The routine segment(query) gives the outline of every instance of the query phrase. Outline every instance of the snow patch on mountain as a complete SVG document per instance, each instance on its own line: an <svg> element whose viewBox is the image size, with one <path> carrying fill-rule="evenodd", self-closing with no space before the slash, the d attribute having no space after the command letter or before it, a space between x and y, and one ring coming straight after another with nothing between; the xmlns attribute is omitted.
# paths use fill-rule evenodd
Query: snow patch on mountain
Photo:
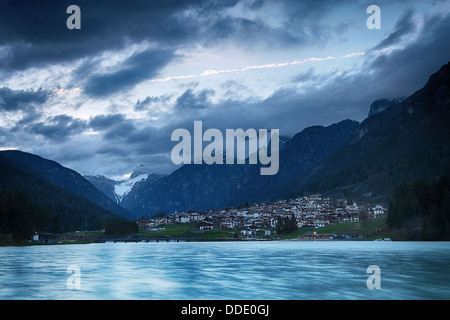
<svg viewBox="0 0 450 320"><path fill-rule="evenodd" d="M117 182L114 187L114 192L116 199L117 203L120 203L125 196L130 192L133 187L137 182L144 181L148 178L149 174L147 173L139 173L139 175L132 175L129 179Z"/></svg>

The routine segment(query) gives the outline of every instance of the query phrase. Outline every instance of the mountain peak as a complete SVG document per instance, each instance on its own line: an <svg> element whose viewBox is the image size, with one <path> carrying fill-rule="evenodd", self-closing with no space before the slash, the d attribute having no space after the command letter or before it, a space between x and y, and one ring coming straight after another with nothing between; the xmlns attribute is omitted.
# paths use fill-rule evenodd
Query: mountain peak
<svg viewBox="0 0 450 320"><path fill-rule="evenodd" d="M381 112L387 108L393 105L395 105L403 101L405 99L403 98L396 98L392 99L382 98L384 99L379 99L374 101L370 106L370 110L368 116L369 117L373 115Z"/></svg>

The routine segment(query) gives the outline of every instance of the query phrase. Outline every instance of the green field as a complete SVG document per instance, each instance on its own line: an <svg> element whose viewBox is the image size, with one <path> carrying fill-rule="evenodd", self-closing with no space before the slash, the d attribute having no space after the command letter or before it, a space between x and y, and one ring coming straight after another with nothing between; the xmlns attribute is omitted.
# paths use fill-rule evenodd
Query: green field
<svg viewBox="0 0 450 320"><path fill-rule="evenodd" d="M239 231L235 230L215 230L200 232L198 226L194 224L189 224L177 224L160 226L165 230L145 231L139 231L138 236L149 238L182 238L203 239L207 240L222 239L233 239L235 233L239 235Z"/></svg>

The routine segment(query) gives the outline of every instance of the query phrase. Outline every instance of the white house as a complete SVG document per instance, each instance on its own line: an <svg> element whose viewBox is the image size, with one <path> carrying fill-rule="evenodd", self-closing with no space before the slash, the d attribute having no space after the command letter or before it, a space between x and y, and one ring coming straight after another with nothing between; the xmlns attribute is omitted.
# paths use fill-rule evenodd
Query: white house
<svg viewBox="0 0 450 320"><path fill-rule="evenodd" d="M382 205L376 205L376 206L372 208L371 213L372 218L376 218L382 216L384 216L386 212Z"/></svg>
<svg viewBox="0 0 450 320"><path fill-rule="evenodd" d="M326 223L324 220L314 220L313 223L314 227L317 228L324 227Z"/></svg>
<svg viewBox="0 0 450 320"><path fill-rule="evenodd" d="M204 220L204 216L202 214L195 212L190 213L186 214L188 215L190 220L189 222L194 221L202 221Z"/></svg>
<svg viewBox="0 0 450 320"><path fill-rule="evenodd" d="M179 223L189 223L190 221L190 217L187 215L180 215L178 218Z"/></svg>
<svg viewBox="0 0 450 320"><path fill-rule="evenodd" d="M207 223L208 222L203 222L201 223L200 223L199 227L201 231L206 231L213 230L213 224Z"/></svg>

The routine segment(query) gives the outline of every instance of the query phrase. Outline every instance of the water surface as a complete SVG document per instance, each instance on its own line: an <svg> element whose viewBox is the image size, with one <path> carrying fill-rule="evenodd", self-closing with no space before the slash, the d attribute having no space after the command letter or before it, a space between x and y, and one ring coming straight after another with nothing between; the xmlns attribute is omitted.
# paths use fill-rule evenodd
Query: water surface
<svg viewBox="0 0 450 320"><path fill-rule="evenodd" d="M0 299L109 299L162 299L166 300L183 299L260 299L264 300L339 299L450 299L450 242L387 242L343 241L282 241L252 242L198 242L121 243L77 245L63 245L16 247L0 247ZM370 274L366 272L369 265L377 265L380 269L380 289L368 289L366 283ZM81 271L79 289L68 287L67 280L75 275L67 272L67 267L77 265Z"/></svg>

